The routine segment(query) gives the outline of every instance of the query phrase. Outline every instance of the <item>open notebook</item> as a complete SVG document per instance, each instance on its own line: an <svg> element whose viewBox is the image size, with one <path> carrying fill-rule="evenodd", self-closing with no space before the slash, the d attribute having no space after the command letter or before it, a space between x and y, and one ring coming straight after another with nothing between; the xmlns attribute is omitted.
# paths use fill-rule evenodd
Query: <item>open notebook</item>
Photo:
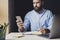
<svg viewBox="0 0 60 40"><path fill-rule="evenodd" d="M39 35L43 33L36 31L32 31L34 32L26 32L23 34L28 35Z"/></svg>
<svg viewBox="0 0 60 40"><path fill-rule="evenodd" d="M40 35L42 33L35 31L33 32L23 32L25 34L20 33L22 32L19 33L11 33L11 35L14 35L10 37L16 38L20 38L25 36L23 35Z"/></svg>

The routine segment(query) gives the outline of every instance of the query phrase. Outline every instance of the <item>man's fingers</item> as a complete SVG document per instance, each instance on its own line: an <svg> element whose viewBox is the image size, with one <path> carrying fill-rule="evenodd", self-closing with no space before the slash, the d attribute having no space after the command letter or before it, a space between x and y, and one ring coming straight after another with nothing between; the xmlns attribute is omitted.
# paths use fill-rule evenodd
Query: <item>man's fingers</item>
<svg viewBox="0 0 60 40"><path fill-rule="evenodd" d="M23 27L23 23L19 22L17 24L18 27Z"/></svg>
<svg viewBox="0 0 60 40"><path fill-rule="evenodd" d="M18 22L17 25L21 25L22 27L23 23L19 22Z"/></svg>
<svg viewBox="0 0 60 40"><path fill-rule="evenodd" d="M42 33L42 34L46 34L46 33L45 29L42 29L38 31Z"/></svg>
<svg viewBox="0 0 60 40"><path fill-rule="evenodd" d="M20 20L16 20L16 22L22 22Z"/></svg>
<svg viewBox="0 0 60 40"><path fill-rule="evenodd" d="M24 23L18 22L16 23L19 25Z"/></svg>
<svg viewBox="0 0 60 40"><path fill-rule="evenodd" d="M43 28L43 30L41 30L42 34L46 34L46 32Z"/></svg>

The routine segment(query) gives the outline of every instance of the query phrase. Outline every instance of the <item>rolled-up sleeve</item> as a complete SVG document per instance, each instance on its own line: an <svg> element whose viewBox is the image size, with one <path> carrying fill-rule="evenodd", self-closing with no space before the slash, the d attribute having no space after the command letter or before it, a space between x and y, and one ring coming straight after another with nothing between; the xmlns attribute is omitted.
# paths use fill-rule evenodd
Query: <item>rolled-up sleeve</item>
<svg viewBox="0 0 60 40"><path fill-rule="evenodd" d="M30 25L29 14L26 14L24 18L24 24L23 22L24 31L27 31ZM19 28L18 30L20 32L21 32Z"/></svg>
<svg viewBox="0 0 60 40"><path fill-rule="evenodd" d="M45 24L46 28L50 30L53 24L53 20L54 16L51 11L50 13L49 11L49 15L47 17L47 21L46 19Z"/></svg>
<svg viewBox="0 0 60 40"><path fill-rule="evenodd" d="M24 25L23 23L24 27L24 31L27 31L30 25L29 15L26 15L24 19Z"/></svg>
<svg viewBox="0 0 60 40"><path fill-rule="evenodd" d="M52 16L49 21L48 23L48 27L46 27L50 30L51 30L53 23L53 16Z"/></svg>

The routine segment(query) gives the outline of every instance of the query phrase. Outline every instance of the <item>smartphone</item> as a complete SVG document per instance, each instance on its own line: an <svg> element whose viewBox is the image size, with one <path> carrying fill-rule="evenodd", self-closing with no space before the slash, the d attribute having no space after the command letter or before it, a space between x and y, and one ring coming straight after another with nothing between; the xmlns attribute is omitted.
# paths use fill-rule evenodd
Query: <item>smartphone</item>
<svg viewBox="0 0 60 40"><path fill-rule="evenodd" d="M16 16L16 19L20 21L22 24L23 22L21 16Z"/></svg>

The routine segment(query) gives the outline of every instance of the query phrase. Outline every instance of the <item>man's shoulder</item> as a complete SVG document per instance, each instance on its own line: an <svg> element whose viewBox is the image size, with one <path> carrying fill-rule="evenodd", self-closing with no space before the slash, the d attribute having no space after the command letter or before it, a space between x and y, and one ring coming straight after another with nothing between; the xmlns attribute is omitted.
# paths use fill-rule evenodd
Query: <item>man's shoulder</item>
<svg viewBox="0 0 60 40"><path fill-rule="evenodd" d="M47 9L42 9L45 10L47 12L53 12L51 10Z"/></svg>
<svg viewBox="0 0 60 40"><path fill-rule="evenodd" d="M28 14L34 12L34 10L32 10L27 13Z"/></svg>
<svg viewBox="0 0 60 40"><path fill-rule="evenodd" d="M34 10L32 10L30 11L25 15L29 15L33 14Z"/></svg>
<svg viewBox="0 0 60 40"><path fill-rule="evenodd" d="M43 9L45 10L44 15L47 17L52 17L53 15L52 11L48 9Z"/></svg>

